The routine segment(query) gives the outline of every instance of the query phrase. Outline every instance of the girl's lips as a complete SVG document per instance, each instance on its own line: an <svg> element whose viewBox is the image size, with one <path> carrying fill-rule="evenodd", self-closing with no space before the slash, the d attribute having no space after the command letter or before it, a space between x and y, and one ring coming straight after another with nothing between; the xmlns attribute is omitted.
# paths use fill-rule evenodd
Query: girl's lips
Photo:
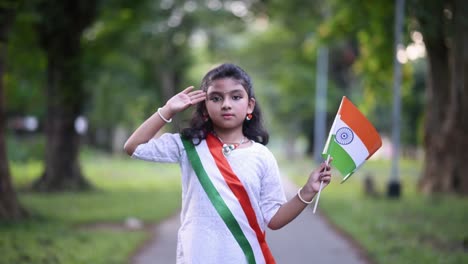
<svg viewBox="0 0 468 264"><path fill-rule="evenodd" d="M232 114L222 114L222 117L225 118L231 118L235 116Z"/></svg>

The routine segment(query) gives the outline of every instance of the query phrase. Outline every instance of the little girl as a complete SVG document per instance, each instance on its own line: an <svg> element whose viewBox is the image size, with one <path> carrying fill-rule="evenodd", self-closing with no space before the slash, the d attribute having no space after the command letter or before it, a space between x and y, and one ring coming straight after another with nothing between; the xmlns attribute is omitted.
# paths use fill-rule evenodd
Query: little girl
<svg viewBox="0 0 468 264"><path fill-rule="evenodd" d="M269 136L262 124L262 114L254 96L250 76L243 70L234 64L223 64L209 71L203 79L200 90L193 90L193 86L187 88L170 99L150 117L130 136L124 147L125 151L134 158L157 162L180 163L182 175L182 195L181 226L178 233L177 263L211 263L215 264L268 263L275 263L265 239L265 227L275 230L283 227L299 215L312 200L319 190L321 180L326 187L331 179L330 167L324 163L311 172L306 183L291 200L286 201L281 184L279 171L275 158L265 146L268 142ZM152 138L167 123L171 122L174 115L194 105L197 105L189 128L184 129L180 134L164 134L158 138Z"/></svg>

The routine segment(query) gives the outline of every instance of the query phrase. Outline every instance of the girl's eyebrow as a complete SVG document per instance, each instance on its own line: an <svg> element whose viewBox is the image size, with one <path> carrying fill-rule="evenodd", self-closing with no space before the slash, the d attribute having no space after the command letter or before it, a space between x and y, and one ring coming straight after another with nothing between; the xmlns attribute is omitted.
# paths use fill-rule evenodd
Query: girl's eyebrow
<svg viewBox="0 0 468 264"><path fill-rule="evenodd" d="M212 91L207 95L218 94L222 94L220 95L226 94L230 94L244 91L241 89L236 89L234 90L223 92L216 91Z"/></svg>

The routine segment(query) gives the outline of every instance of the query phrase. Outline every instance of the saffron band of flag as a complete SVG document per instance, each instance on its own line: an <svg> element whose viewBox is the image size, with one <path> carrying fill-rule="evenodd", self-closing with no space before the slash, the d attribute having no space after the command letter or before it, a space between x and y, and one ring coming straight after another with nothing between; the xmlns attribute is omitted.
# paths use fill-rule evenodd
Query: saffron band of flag
<svg viewBox="0 0 468 264"><path fill-rule="evenodd" d="M330 155L333 159L333 166L338 169L343 176L343 182L347 180L356 170L380 148L382 144L380 136L375 128L368 120L350 100L343 96L342 100L323 151L322 155L325 159Z"/></svg>

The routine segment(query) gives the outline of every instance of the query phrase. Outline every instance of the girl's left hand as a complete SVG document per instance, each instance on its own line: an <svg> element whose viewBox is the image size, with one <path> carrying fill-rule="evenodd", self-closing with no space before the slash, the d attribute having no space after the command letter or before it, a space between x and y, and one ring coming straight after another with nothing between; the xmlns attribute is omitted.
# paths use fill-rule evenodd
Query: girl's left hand
<svg viewBox="0 0 468 264"><path fill-rule="evenodd" d="M329 164L331 163L332 159L331 157L328 166L325 162L321 163L319 167L313 171L312 171L306 184L303 188L306 191L318 193L320 189L321 180L322 182L323 180L322 189L328 185L330 183L331 179L331 168Z"/></svg>

